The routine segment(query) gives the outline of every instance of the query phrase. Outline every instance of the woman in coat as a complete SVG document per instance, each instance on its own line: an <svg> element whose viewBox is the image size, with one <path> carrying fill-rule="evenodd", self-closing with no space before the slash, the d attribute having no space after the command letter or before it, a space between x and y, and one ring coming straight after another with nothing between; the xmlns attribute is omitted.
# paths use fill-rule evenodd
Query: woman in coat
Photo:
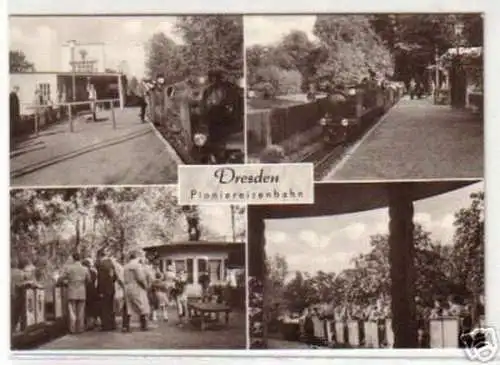
<svg viewBox="0 0 500 365"><path fill-rule="evenodd" d="M135 315L139 317L140 321L141 330L147 330L147 318L150 312L150 308L148 298L148 281L146 269L141 262L139 253L134 252L130 255L130 259L124 268L124 295L127 312L123 320L124 321L123 328L124 331L130 331L130 319L131 315Z"/></svg>
<svg viewBox="0 0 500 365"><path fill-rule="evenodd" d="M97 271L94 267L91 259L87 258L82 261L82 265L88 269L90 280L86 282L86 295L85 312L86 326L87 330L93 330L96 324L98 316L99 309L98 304L99 297L97 291Z"/></svg>

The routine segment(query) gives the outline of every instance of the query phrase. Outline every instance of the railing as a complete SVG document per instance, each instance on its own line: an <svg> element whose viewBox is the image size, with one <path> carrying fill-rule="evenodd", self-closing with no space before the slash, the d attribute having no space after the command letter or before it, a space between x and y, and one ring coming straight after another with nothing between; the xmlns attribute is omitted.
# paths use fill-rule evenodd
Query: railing
<svg viewBox="0 0 500 365"><path fill-rule="evenodd" d="M47 289L37 284L27 284L16 294L21 296L23 309L18 325L14 330L12 334L12 348L16 349L29 348L55 337L65 334L67 330L68 309L67 300L66 287L62 285L57 285L50 289L53 301L49 302L46 297ZM17 308L11 308L11 311L20 310Z"/></svg>
<svg viewBox="0 0 500 365"><path fill-rule="evenodd" d="M391 319L383 319L375 321L351 320L337 321L312 317L314 329L314 338L316 343L325 346L333 345L344 347L387 348L393 348L395 341ZM426 348L457 348L461 346L460 339L460 334L472 329L464 327L464 318L458 317L443 317L436 319L431 319L426 322L423 336L419 336L419 347ZM283 323L282 332L285 339L292 340L297 340L305 337L304 321L296 321L293 323ZM484 317L480 317L479 326L484 326Z"/></svg>
<svg viewBox="0 0 500 365"><path fill-rule="evenodd" d="M280 144L291 137L309 130L317 126L318 121L323 117L325 99L319 99L313 102L289 107L283 107L257 111L252 111L247 114L247 130L248 136L249 152L257 152L267 147L272 144ZM380 87L368 90L358 89L356 95L348 97L347 104L339 105L337 112L344 117L357 118L361 120L368 119L373 116L374 112L382 111L386 112L396 103L400 100L403 94L403 87L392 85L384 89ZM329 107L330 113L333 108L335 114L335 108ZM342 115L346 113L346 110L349 115Z"/></svg>
<svg viewBox="0 0 500 365"><path fill-rule="evenodd" d="M70 132L74 132L74 118L77 114L75 109L79 106L88 105L91 111L93 103L96 107L99 105L103 105L111 110L112 121L113 129L116 129L115 104L120 102L120 99L101 99L103 100L90 101L68 102L61 103L50 105L34 105L26 106L25 109L34 110L33 119L32 121L33 125L32 131L37 135L39 134L40 128L43 124L41 122L42 118L47 118L47 112L57 110L55 120L62 120L64 116L68 117Z"/></svg>

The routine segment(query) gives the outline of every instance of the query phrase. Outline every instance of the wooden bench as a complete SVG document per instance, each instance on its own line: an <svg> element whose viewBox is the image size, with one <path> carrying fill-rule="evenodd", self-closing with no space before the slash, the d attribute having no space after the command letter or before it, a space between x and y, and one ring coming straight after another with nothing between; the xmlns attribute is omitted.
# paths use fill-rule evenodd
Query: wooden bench
<svg viewBox="0 0 500 365"><path fill-rule="evenodd" d="M218 303L189 302L188 303L188 310L189 318L191 322L198 320L200 321L202 331L206 329L207 323L211 322L214 323L219 323L221 313L225 314L225 325L227 326L229 323L229 315L231 311L230 307L224 304ZM215 314L215 319L212 319L212 314Z"/></svg>

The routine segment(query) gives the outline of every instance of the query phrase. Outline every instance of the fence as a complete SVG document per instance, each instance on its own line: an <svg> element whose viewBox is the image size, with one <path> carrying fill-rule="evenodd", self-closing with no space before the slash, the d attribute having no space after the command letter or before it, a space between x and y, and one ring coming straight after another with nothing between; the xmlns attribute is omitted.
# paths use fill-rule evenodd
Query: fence
<svg viewBox="0 0 500 365"><path fill-rule="evenodd" d="M334 344L338 346L349 347L384 348L393 348L395 341L391 319L384 319L376 321L349 320L343 321L335 321L316 317L312 317L314 329L314 337L318 343L325 345ZM427 336L419 339L420 347L437 348L457 348L461 346L460 340L460 336L463 332L468 330L464 324L464 319L457 317L445 317L441 318L428 320L425 331ZM283 325L282 329L285 339L292 340L303 337L304 333L303 320L295 323L288 323ZM480 317L479 326L484 326L484 317Z"/></svg>
<svg viewBox="0 0 500 365"><path fill-rule="evenodd" d="M12 348L17 349L30 348L53 338L66 333L67 329L68 310L66 290L66 286L57 285L49 289L35 284L31 284L24 287L20 295L23 301L22 310L18 326L12 333ZM17 309L11 308L11 312Z"/></svg>
<svg viewBox="0 0 500 365"><path fill-rule="evenodd" d="M324 104L327 99L320 99L314 102L287 107L283 107L257 111L252 111L247 114L247 126L249 153L255 153L267 147L272 144L280 144L289 138L297 134L302 133L311 129L318 125L318 121L323 117L325 108ZM340 117L347 117L363 119L366 116L372 115L373 111L387 111L403 96L403 89L399 86L393 85L384 89L380 88L366 90L358 89L356 95L348 97L347 104L339 105L335 108L329 107L330 112L341 114Z"/></svg>
<svg viewBox="0 0 500 365"><path fill-rule="evenodd" d="M11 134L15 136L30 134L38 134L43 127L56 123L65 119L69 120L69 126L70 132L74 132L74 120L82 106L88 105L88 109L84 107L84 110L91 110L93 103L97 109L98 106L111 110L113 129L116 129L115 104L119 103L120 99L103 99L95 101L68 102L51 105L27 106L26 109L35 111L32 115L24 115L21 119L11 126L12 130Z"/></svg>

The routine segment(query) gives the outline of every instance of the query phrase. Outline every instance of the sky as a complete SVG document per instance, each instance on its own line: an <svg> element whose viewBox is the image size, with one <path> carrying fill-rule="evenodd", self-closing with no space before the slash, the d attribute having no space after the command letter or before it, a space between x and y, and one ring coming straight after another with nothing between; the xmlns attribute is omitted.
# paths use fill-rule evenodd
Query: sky
<svg viewBox="0 0 500 365"><path fill-rule="evenodd" d="M80 43L94 43L101 42L105 44L106 68L117 69L122 59L127 61L130 76L143 77L145 72L145 45L152 35L161 31L176 42L181 43L181 38L174 32L175 17L162 16L152 17L129 17L125 16L119 17L77 17L13 17L9 18L10 40L10 49L23 51L29 61L34 63L37 71L53 71L61 69L61 46L69 40L75 40Z"/></svg>
<svg viewBox="0 0 500 365"><path fill-rule="evenodd" d="M213 233L218 235L225 240L232 241L233 236L231 216L231 209L229 205L206 205L202 206L199 206L200 214L200 220L204 226L208 227ZM239 221L234 223L238 224L244 224L246 227L246 222ZM241 229L243 227L236 226Z"/></svg>
<svg viewBox="0 0 500 365"><path fill-rule="evenodd" d="M316 38L313 34L313 27L317 16L292 16L288 15L278 16L251 16L245 16L244 20L245 28L245 46L260 45L272 45L277 43L281 40L283 36L289 33L293 30L300 30L305 32L311 41Z"/></svg>
<svg viewBox="0 0 500 365"><path fill-rule="evenodd" d="M362 253L370 252L369 237L373 234L388 234L388 209L384 208L365 212L326 217L266 220L266 252L269 258L278 253L285 256L291 273L298 270L313 273L319 270L337 272L352 267L351 260ZM478 183L452 192L415 202L414 207L415 211L414 222L421 223L425 230L431 232L431 237L443 244L452 244L454 229L453 225L455 212L470 205L470 194L484 189L484 183Z"/></svg>

